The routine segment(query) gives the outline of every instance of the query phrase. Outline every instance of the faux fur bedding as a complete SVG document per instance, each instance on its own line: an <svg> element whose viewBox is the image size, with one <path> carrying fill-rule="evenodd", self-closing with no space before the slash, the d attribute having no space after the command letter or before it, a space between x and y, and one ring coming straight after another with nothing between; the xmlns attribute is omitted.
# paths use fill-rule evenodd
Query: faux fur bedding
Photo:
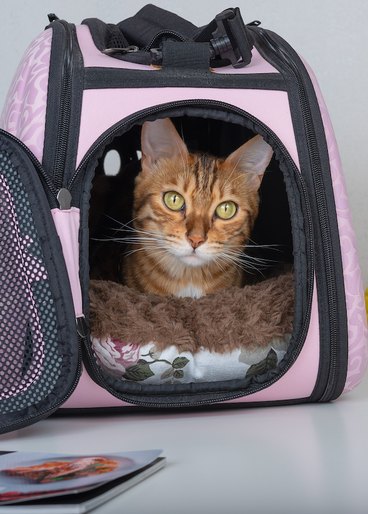
<svg viewBox="0 0 368 514"><path fill-rule="evenodd" d="M289 273L241 288L234 287L197 299L159 296L141 293L114 282L92 280L90 286L90 316L92 343L97 360L106 371L123 379L159 383L178 380L187 382L221 380L236 378L250 372L262 372L276 366L285 353L292 328L294 308L294 296L293 275Z"/></svg>

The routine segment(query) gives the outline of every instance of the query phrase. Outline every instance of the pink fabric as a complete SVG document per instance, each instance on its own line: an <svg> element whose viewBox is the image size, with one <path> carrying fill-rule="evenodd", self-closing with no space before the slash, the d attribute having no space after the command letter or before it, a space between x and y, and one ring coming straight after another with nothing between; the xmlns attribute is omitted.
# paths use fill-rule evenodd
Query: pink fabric
<svg viewBox="0 0 368 514"><path fill-rule="evenodd" d="M303 348L295 362L285 375L279 379L276 383L269 387L256 393L230 401L235 403L242 402L275 401L279 400L300 399L309 397L313 391L317 379L319 364L319 347L320 343L319 324L318 307L316 289L316 284L314 281L314 291L310 322L308 333Z"/></svg>
<svg viewBox="0 0 368 514"><path fill-rule="evenodd" d="M81 135L78 152L78 162L98 137L112 126L129 115L142 109L152 106L176 100L195 99L206 99L221 100L241 108L260 119L278 135L285 145L298 167L299 163L287 94L281 91L262 91L248 90L245 95L241 90L200 89L190 88L164 88L162 89L127 89L123 90L115 89L99 91L95 90L85 91L83 101L81 125ZM279 400L291 398L303 398L310 395L315 385L318 370L319 356L319 349L318 316L316 305L314 304L309 332L302 352L289 372L276 383L265 390L237 401ZM85 400L79 392L78 387L78 407L84 407L85 401L90 402L94 400ZM99 406L110 406L112 397L109 395ZM95 384L90 382L89 387L96 388Z"/></svg>
<svg viewBox="0 0 368 514"><path fill-rule="evenodd" d="M330 164L338 222L342 255L348 324L349 349L347 377L344 392L350 391L360 383L366 370L368 361L368 335L363 286L357 251L355 234L352 225L351 215L341 162L333 129L325 103L314 73L305 62L315 89L321 111L326 137L330 159Z"/></svg>
<svg viewBox="0 0 368 514"><path fill-rule="evenodd" d="M40 162L42 159L44 142L46 111L48 81L52 35L52 29L47 29L36 39L31 43L19 65L8 94L0 120L0 127L17 137L32 151Z"/></svg>
<svg viewBox="0 0 368 514"><path fill-rule="evenodd" d="M157 67L135 64L108 56L99 51L94 44L88 27L84 25L77 26L77 33L79 45L83 56L85 67L96 67L117 68L152 71L159 72ZM253 49L252 54L252 60L250 64L244 68L236 69L230 66L219 69L213 70L216 73L238 74L261 73L277 73L278 71L271 65L267 61L263 59L256 49Z"/></svg>
<svg viewBox="0 0 368 514"><path fill-rule="evenodd" d="M82 107L80 136L77 160L78 164L97 138L112 126L133 113L149 107L179 100L200 99L205 99L222 101L241 108L254 116L270 127L282 140L298 167L299 165L298 156L291 117L287 93L282 91L247 90L227 89L182 88L169 88L135 89L122 89L88 90L84 92Z"/></svg>
<svg viewBox="0 0 368 514"><path fill-rule="evenodd" d="M64 257L69 277L71 288L75 312L76 317L79 317L83 315L81 290L79 274L79 236L80 214L79 209L73 207L68 210L52 209L52 215L61 243Z"/></svg>
<svg viewBox="0 0 368 514"><path fill-rule="evenodd" d="M67 401L63 404L62 408L90 408L128 406L133 406L116 398L94 382L84 368L83 369L82 375L76 389Z"/></svg>
<svg viewBox="0 0 368 514"><path fill-rule="evenodd" d="M313 390L318 372L319 354L319 337L318 314L315 302L312 311L311 327L302 351L295 363L285 376L273 385L257 393L229 401L229 403L249 402L283 400L308 397ZM63 408L93 408L100 407L104 408L122 406L134 406L132 404L119 400L99 386L90 378L87 372L84 369L81 379L76 389L72 395L63 406Z"/></svg>
<svg viewBox="0 0 368 514"><path fill-rule="evenodd" d="M75 312L76 317L83 316L82 303L82 299L79 274L79 237L80 215L79 209L73 207L68 210L52 209L52 214L56 229L60 239L70 282ZM95 383L89 376L87 372L83 369L82 375L76 389L62 408L72 408L93 407L106 406L104 407L120 406L125 404L114 397Z"/></svg>
<svg viewBox="0 0 368 514"><path fill-rule="evenodd" d="M242 397L228 401L230 403L268 401L285 400L309 397L314 388L318 372L319 362L319 324L316 292L314 292L309 330L302 350L296 361L288 372L274 384L263 390L248 396ZM132 406L132 404L119 400L100 387L84 371L82 378L75 391L68 401L64 405L65 408L83 408L102 407L125 406Z"/></svg>

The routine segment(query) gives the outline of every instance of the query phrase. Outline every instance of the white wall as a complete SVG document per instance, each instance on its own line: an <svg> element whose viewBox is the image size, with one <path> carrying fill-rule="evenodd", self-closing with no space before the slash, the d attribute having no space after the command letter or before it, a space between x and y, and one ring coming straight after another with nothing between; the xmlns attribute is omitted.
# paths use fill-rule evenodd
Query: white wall
<svg viewBox="0 0 368 514"><path fill-rule="evenodd" d="M368 286L368 137L368 4L367 0L354 0L348 4L345 0L277 0L247 1L241 0L235 4L241 7L244 21L261 20L264 27L272 29L286 39L310 64L318 77L335 129L344 167L365 284ZM30 42L47 24L47 13L54 12L60 17L76 23L87 17L98 17L107 22L117 22L131 15L148 2L140 0L16 0L1 0L0 58L1 68L0 91L0 105L2 105L13 75L24 50ZM165 0L157 0L156 4L173 11L198 25L206 24L219 12L228 7L235 5L223 0L191 0L172 2Z"/></svg>

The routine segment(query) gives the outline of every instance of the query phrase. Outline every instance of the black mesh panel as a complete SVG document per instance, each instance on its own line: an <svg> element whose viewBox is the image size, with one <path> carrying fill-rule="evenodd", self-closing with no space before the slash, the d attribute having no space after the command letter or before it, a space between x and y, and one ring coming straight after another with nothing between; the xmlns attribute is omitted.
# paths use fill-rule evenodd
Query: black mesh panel
<svg viewBox="0 0 368 514"><path fill-rule="evenodd" d="M48 276L32 214L31 206L26 192L8 152L0 151L0 363L0 415L17 411L36 404L48 395L53 389L60 375L62 364L62 356L58 348L58 335L56 310L49 283Z"/></svg>

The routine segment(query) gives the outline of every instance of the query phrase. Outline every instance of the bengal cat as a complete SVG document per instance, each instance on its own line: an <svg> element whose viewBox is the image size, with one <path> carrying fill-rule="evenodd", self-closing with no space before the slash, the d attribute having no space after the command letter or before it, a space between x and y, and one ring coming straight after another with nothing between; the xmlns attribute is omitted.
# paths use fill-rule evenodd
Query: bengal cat
<svg viewBox="0 0 368 514"><path fill-rule="evenodd" d="M166 118L143 124L141 137L142 159L142 168L135 180L133 219L124 229L129 233L125 239L131 247L123 259L122 265L126 285L137 290L162 295L188 296L197 298L231 286L241 286L244 281L244 247L248 240L259 209L259 189L263 175L273 155L271 148L259 134L245 143L224 159L201 153L190 153L170 120Z"/></svg>

